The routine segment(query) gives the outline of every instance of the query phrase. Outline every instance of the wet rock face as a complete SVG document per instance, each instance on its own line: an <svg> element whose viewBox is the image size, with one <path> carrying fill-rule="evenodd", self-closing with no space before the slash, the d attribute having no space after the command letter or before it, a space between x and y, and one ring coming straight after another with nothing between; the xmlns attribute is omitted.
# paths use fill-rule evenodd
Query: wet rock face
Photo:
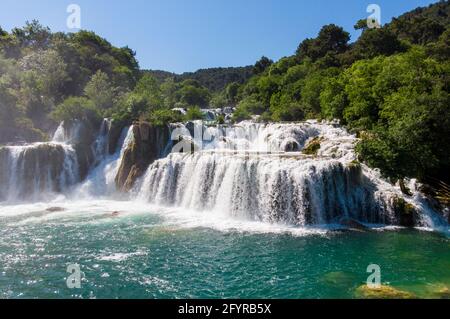
<svg viewBox="0 0 450 319"><path fill-rule="evenodd" d="M8 156L9 158L8 150L5 148L0 147L0 201L4 200L6 197L6 187L3 186L9 182L8 179L9 174L8 173L8 163L9 165Z"/></svg>
<svg viewBox="0 0 450 319"><path fill-rule="evenodd" d="M89 172L89 171L95 160L95 158L91 145L86 144L82 143L80 143L73 146L76 152L78 165L79 167L79 175L81 180L84 180L87 176Z"/></svg>
<svg viewBox="0 0 450 319"><path fill-rule="evenodd" d="M416 226L416 222L418 213L417 212L413 205L412 205L408 203L403 199L399 197L397 197L393 199L393 204L392 204L400 226L408 227L412 227Z"/></svg>
<svg viewBox="0 0 450 319"><path fill-rule="evenodd" d="M301 148L299 144L295 141L288 141L284 147L283 151L288 152L296 152L300 151Z"/></svg>
<svg viewBox="0 0 450 319"><path fill-rule="evenodd" d="M99 128L93 124L88 122L81 122L75 121L75 122L64 123L64 128L65 142L72 145L76 152L79 169L79 176L81 180L84 180L87 176L90 169L94 163L95 159L94 151L92 146L95 141Z"/></svg>
<svg viewBox="0 0 450 319"><path fill-rule="evenodd" d="M310 155L317 156L319 149L320 151L322 138L318 137L316 137L310 141L305 147L303 150L303 153L307 155Z"/></svg>
<svg viewBox="0 0 450 319"><path fill-rule="evenodd" d="M109 153L110 155L114 154L117 149L120 137L123 129L127 126L126 123L118 121L112 121L109 131L108 138L108 147Z"/></svg>
<svg viewBox="0 0 450 319"><path fill-rule="evenodd" d="M22 180L29 181L39 180L39 191L42 192L48 190L52 190L58 192L60 191L59 179L62 174L65 154L64 149L59 146L51 147L48 145L43 145L36 148L30 148L21 154L18 161L23 170L22 172L23 176ZM29 183L22 183L20 192L24 198L27 194L31 194L36 191L32 188L36 186L31 182Z"/></svg>
<svg viewBox="0 0 450 319"><path fill-rule="evenodd" d="M145 122L133 123L133 132L134 140L125 151L115 180L117 188L118 189L124 192L131 190L136 180L144 174L150 164L161 157L164 149L169 139L170 135L169 128L165 126L161 127L153 126Z"/></svg>
<svg viewBox="0 0 450 319"><path fill-rule="evenodd" d="M32 199L40 194L58 193L77 182L78 180L76 158L75 151L68 146L50 143L44 143L26 146L12 147L7 147L0 150L0 181L1 185L0 194L0 200L23 200Z"/></svg>

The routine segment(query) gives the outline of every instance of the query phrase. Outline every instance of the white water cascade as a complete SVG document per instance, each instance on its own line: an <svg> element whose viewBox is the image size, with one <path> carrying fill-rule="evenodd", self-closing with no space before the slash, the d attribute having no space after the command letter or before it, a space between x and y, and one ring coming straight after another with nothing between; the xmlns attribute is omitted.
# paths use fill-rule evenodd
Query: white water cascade
<svg viewBox="0 0 450 319"><path fill-rule="evenodd" d="M117 150L110 156L108 139L112 121L105 119L102 123L99 131L93 143L85 149L77 149L77 143L83 143L83 123L76 121L67 126L63 121L57 129L51 142L45 143L37 143L19 146L6 146L0 148L0 202L28 202L43 201L55 198L59 194L75 198L111 194L115 190L114 179L123 150L133 137L128 128L123 130ZM93 158L87 179L81 181L79 157ZM79 154L86 151L88 154Z"/></svg>
<svg viewBox="0 0 450 319"><path fill-rule="evenodd" d="M354 151L356 137L333 125L312 121L298 124L261 124L246 122L230 127L190 128L179 125L177 134L183 136L182 140L195 141L197 152L173 153L150 166L146 174L137 186L135 198L160 205L181 207L211 214L223 215L242 219L300 226L336 223L343 218L351 218L364 223L397 225L400 220L394 209L395 200L404 197L399 188L391 185L382 179L378 172L354 161L356 157ZM316 156L308 156L301 153L306 144L315 138L321 142ZM443 221L439 219L421 218L420 223L424 226L434 227ZM427 205L413 197L404 200L415 207L420 208ZM203 139L190 139L188 133L196 130L203 131Z"/></svg>
<svg viewBox="0 0 450 319"><path fill-rule="evenodd" d="M121 136L119 140L118 146L114 153L110 155L107 145L108 133L99 134L96 143L96 166L91 171L86 179L76 190L72 195L72 197L79 198L87 198L110 197L117 194L115 182L114 180L117 174L118 169L124 153L126 149L133 140L132 127L130 127L122 130Z"/></svg>
<svg viewBox="0 0 450 319"><path fill-rule="evenodd" d="M358 139L336 124L313 121L285 124L263 124L246 121L233 125L205 126L201 123L171 124L171 139L165 148L159 144L157 153L164 157L151 164L144 175L137 180L130 194L122 194L116 188L116 178L126 150L135 142L133 127L124 128L117 142L111 143L111 121L104 119L97 134L90 134L90 144L82 144L88 131L81 123L76 122L66 127L63 122L57 130L52 142L0 148L0 202L46 201L61 193L70 200L89 199L117 199L122 198L169 207L174 207L220 217L294 226L322 225L339 223L343 218L371 224L396 225L402 224L395 203L400 199L417 210L420 216L415 219L415 225L448 230L448 225L441 216L433 210L422 195L412 186L413 196L404 195L399 187L391 185L380 176L379 172L357 162L354 147ZM305 155L303 151L312 141L319 145L314 155ZM81 177L81 165L88 171ZM109 150L110 145L116 145L115 150Z"/></svg>
<svg viewBox="0 0 450 319"><path fill-rule="evenodd" d="M8 146L0 149L0 201L7 201L11 202L27 200L28 201L34 201L51 197L56 193L63 193L67 191L79 181L77 155L71 144L53 143L38 143L30 145L18 146Z"/></svg>

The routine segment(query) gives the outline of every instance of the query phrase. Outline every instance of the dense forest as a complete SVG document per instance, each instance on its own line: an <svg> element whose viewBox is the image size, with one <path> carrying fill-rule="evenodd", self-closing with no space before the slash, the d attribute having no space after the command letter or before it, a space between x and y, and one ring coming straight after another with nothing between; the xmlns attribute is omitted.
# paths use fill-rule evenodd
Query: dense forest
<svg viewBox="0 0 450 319"><path fill-rule="evenodd" d="M274 63L266 58L258 62L260 71L245 84L239 87L236 98L238 106L234 115L236 120L246 119L257 113L262 121L296 121L311 118L338 119L351 130L357 133L362 139L357 148L361 160L381 169L384 175L395 180L405 177L416 177L422 180L429 180L435 178L449 180L450 118L450 98L449 94L450 74L449 48L450 40L450 7L448 1L443 1L425 8L419 8L403 15L381 28L368 29L366 21L358 21L354 26L363 32L357 41L350 43L350 34L337 25L324 25L316 38L302 41L295 54Z"/></svg>
<svg viewBox="0 0 450 319"><path fill-rule="evenodd" d="M235 106L234 121L258 117L258 121L299 121L312 118L325 119L338 119L362 139L357 148L361 160L374 167L380 168L383 174L394 181L406 177L414 177L429 181L435 178L449 182L450 116L449 108L450 40L449 1L442 1L425 8L419 8L403 15L379 28L369 29L365 20L355 21L355 29L361 30L361 36L352 43L348 32L333 24L324 26L315 38L303 40L295 53L276 62L264 57L250 67L205 69L197 72L178 75L162 71L141 71L133 51L128 47L118 48L92 32L54 33L36 21L28 22L23 28L16 28L8 32L0 28L0 144L46 140L59 121L78 119L95 122L106 116L126 123L140 118L159 126L169 122L202 118L201 108ZM186 108L188 114L182 115L173 108Z"/></svg>
<svg viewBox="0 0 450 319"><path fill-rule="evenodd" d="M164 71L156 70L152 70L142 71L145 73L147 72L154 76L160 83L169 78L172 78L179 82L185 80L192 79L197 81L213 93L221 91L226 88L227 85L235 82L239 84L245 83L249 78L253 76L253 66L248 66L246 67L239 67L217 68L201 69L194 72L188 72L181 74L176 74Z"/></svg>

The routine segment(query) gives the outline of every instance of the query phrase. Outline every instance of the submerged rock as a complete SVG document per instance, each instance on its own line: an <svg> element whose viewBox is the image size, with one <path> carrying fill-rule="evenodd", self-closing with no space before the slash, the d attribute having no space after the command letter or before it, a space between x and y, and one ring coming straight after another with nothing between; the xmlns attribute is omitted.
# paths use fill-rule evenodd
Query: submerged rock
<svg viewBox="0 0 450 319"><path fill-rule="evenodd" d="M355 297L361 299L413 299L417 298L415 295L409 292L400 290L386 285L381 285L377 288L371 288L366 285L362 285L356 289L355 293Z"/></svg>
<svg viewBox="0 0 450 319"><path fill-rule="evenodd" d="M356 220L349 218L342 218L339 223L344 226L351 230L362 231L367 231L370 229L364 225Z"/></svg>
<svg viewBox="0 0 450 319"><path fill-rule="evenodd" d="M355 276L352 274L340 271L335 271L337 272L330 272L325 274L321 279L322 282L335 286L344 287L348 287L352 286L355 282L357 280Z"/></svg>
<svg viewBox="0 0 450 319"><path fill-rule="evenodd" d="M449 287L445 286L446 287L441 287L432 292L431 296L432 298L445 299L450 299L450 291Z"/></svg>
<svg viewBox="0 0 450 319"><path fill-rule="evenodd" d="M45 210L48 212L52 212L50 213L57 212L62 212L66 210L65 208L59 207L51 207Z"/></svg>

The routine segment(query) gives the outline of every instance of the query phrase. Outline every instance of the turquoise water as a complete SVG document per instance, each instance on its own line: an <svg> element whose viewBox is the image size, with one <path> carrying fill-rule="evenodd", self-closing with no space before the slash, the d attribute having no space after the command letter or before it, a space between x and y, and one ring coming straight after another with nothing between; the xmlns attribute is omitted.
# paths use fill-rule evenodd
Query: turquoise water
<svg viewBox="0 0 450 319"><path fill-rule="evenodd" d="M382 282L397 288L410 291L421 297L430 297L434 291L450 288L450 239L433 232L413 230L391 230L364 232L331 232L303 235L281 230L250 232L247 227L241 229L237 226L226 229L210 228L173 220L158 212L140 208L129 214L111 214L109 209L102 206L91 208L72 206L65 212L46 213L43 205L30 208L19 206L6 210L0 206L0 297L5 298L351 298L355 296L355 289L366 281L368 264L378 264L381 268ZM84 275L80 289L69 289L66 284L66 267L73 262L79 264Z"/></svg>

